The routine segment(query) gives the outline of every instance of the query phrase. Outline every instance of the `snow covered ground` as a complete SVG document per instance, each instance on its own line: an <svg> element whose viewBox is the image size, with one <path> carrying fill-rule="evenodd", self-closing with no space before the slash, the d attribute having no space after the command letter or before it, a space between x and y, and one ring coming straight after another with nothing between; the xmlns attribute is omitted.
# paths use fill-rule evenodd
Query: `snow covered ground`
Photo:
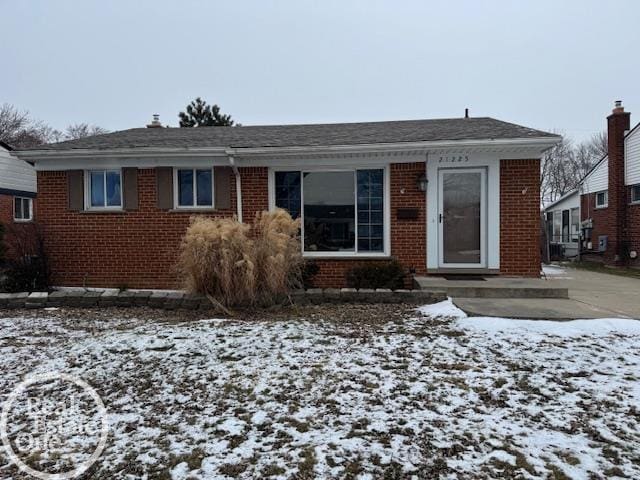
<svg viewBox="0 0 640 480"><path fill-rule="evenodd" d="M0 318L0 401L27 373L58 370L82 377L97 389L108 409L112 435L92 478L171 478L175 479L246 478L596 478L640 478L640 322L629 320L584 321L560 323L467 318L449 302L406 312L385 322L319 320L301 310L298 318L249 322L218 320L174 322L116 318L106 321L93 318L67 318L59 312L43 312L36 317ZM4 454L0 453L0 478L20 478Z"/></svg>
<svg viewBox="0 0 640 480"><path fill-rule="evenodd" d="M567 269L561 265L543 264L541 273L547 278L554 278L571 279L572 277L568 275Z"/></svg>

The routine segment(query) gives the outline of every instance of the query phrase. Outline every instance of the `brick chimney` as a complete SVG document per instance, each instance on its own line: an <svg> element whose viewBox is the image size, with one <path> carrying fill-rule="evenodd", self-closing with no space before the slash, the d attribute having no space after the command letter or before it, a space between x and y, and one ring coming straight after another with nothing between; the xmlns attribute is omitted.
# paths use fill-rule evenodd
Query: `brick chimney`
<svg viewBox="0 0 640 480"><path fill-rule="evenodd" d="M150 124L147 124L146 127L149 128L162 128L163 126L159 120L159 114L153 114L153 119Z"/></svg>
<svg viewBox="0 0 640 480"><path fill-rule="evenodd" d="M610 228L608 240L607 259L619 265L625 262L624 249L624 243L626 228L626 217L627 199L625 182L624 136L630 127L630 113L625 111L622 102L618 100L615 104L613 111L607 118L608 132L608 217Z"/></svg>

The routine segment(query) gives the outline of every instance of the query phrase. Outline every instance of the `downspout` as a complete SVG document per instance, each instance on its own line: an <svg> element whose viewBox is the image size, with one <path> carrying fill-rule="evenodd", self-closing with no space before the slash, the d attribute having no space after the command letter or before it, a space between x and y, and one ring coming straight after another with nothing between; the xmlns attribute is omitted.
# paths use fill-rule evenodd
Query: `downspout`
<svg viewBox="0 0 640 480"><path fill-rule="evenodd" d="M242 211L242 198L241 179L239 170L236 164L234 159L233 152L228 151L227 153L230 165L233 171L235 177L236 185L236 193L237 215L238 220L241 224L243 220Z"/></svg>

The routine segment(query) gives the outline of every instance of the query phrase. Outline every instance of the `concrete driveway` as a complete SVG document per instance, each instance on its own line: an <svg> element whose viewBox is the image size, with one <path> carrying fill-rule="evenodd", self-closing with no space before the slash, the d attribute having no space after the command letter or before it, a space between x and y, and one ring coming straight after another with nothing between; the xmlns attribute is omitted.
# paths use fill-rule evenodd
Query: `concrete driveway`
<svg viewBox="0 0 640 480"><path fill-rule="evenodd" d="M516 299L466 298L453 298L455 304L471 316L480 316L514 318L564 320L598 318L629 318L640 319L640 279L578 269L547 265L544 269L546 276L545 283L552 287L563 287L568 289L569 299L547 299L525 298Z"/></svg>
<svg viewBox="0 0 640 480"><path fill-rule="evenodd" d="M593 272L580 269L567 268L563 269L564 273L552 274L547 276L548 280L556 285L566 286L569 290L569 298L583 304L610 312L619 316L640 319L640 279L611 274Z"/></svg>

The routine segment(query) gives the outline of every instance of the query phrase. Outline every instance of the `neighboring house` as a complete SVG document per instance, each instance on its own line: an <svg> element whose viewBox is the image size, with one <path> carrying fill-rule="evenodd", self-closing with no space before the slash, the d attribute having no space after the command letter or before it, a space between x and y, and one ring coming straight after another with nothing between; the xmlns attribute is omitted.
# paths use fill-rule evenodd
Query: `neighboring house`
<svg viewBox="0 0 640 480"><path fill-rule="evenodd" d="M546 207L544 211L547 231L547 238L550 245L550 254L552 258L562 257L565 258L573 258L578 256L579 252L581 228L580 205L580 193L579 189L575 189L562 196L557 200Z"/></svg>
<svg viewBox="0 0 640 480"><path fill-rule="evenodd" d="M474 273L537 277L540 271L539 235L540 223L540 157L561 138L556 135L489 118L460 118L427 120L336 124L265 126L133 129L19 151L18 156L35 164L38 175L39 196L38 217L45 231L54 284L159 288L176 288L175 263L180 242L192 215L236 217L250 222L259 211L281 207L302 218L302 241L305 258L316 261L320 270L314 280L319 287L343 287L347 271L359 264L397 258L411 274ZM161 126L156 120L150 127Z"/></svg>
<svg viewBox="0 0 640 480"><path fill-rule="evenodd" d="M607 119L608 125L608 154L596 164L583 180L581 184L581 214L583 234L582 247L582 258L601 261L607 264L640 266L638 256L640 252L640 123L630 130L630 112L625 112L621 102L617 101L612 113Z"/></svg>
<svg viewBox="0 0 640 480"><path fill-rule="evenodd" d="M17 222L28 222L34 219L34 200L36 196L36 176L35 169L23 160L11 155L11 147L0 141L0 223L7 226Z"/></svg>

